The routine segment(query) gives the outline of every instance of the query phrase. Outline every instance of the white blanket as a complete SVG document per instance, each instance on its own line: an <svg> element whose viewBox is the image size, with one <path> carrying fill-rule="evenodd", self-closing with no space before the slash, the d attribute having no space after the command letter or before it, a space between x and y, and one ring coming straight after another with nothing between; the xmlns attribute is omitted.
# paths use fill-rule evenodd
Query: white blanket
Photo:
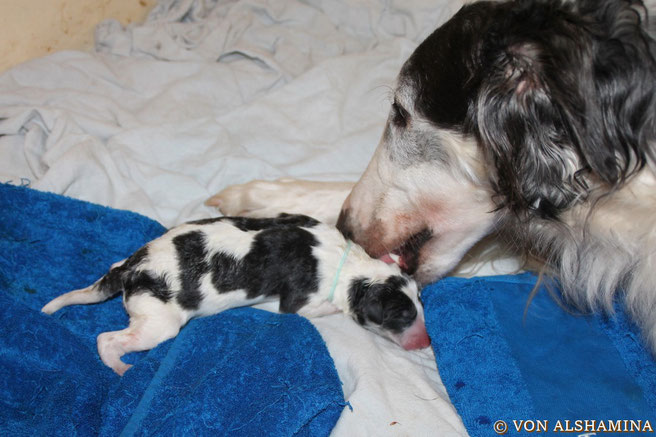
<svg viewBox="0 0 656 437"><path fill-rule="evenodd" d="M169 226L217 214L202 203L229 184L288 176L319 180L355 180L364 169L380 137L390 102L390 91L399 68L417 44L461 6L461 0L268 0L162 0L145 23L124 28L110 20L98 26L96 53L62 52L15 67L0 77L0 181L21 184L114 207L136 211ZM445 391L431 351L408 352L362 329L341 314L314 320L336 363L346 397L353 409L345 408L333 435L364 435L467 435Z"/></svg>

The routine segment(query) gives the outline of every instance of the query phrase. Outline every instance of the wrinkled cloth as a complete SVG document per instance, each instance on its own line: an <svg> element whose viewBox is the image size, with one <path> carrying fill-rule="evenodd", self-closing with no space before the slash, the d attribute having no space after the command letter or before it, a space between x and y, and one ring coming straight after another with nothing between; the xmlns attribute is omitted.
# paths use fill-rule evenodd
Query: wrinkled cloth
<svg viewBox="0 0 656 437"><path fill-rule="evenodd" d="M110 20L97 27L96 53L62 52L21 64L0 76L0 179L108 206L134 211L170 227L184 221L217 215L202 203L227 185L287 176L317 180L356 180L365 168L381 136L391 100L390 91L400 67L418 43L462 6L460 0L355 0L261 1L161 0L144 23L123 27ZM334 435L465 435L465 430L441 382L431 349L411 353L361 328L341 314L312 321L325 340L344 386L344 396L354 409L345 409L334 431Z"/></svg>

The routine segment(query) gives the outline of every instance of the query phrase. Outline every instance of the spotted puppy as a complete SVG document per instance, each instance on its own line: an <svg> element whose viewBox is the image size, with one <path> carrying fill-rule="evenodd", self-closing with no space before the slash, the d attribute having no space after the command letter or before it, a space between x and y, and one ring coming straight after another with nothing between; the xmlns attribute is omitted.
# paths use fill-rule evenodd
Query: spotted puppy
<svg viewBox="0 0 656 437"><path fill-rule="evenodd" d="M50 314L67 305L97 303L123 292L125 308L130 316L129 327L119 331L102 333L97 337L98 349L102 361L121 376L130 366L121 361L122 355L135 351L147 350L172 337L192 318L210 315L231 308L279 299L279 311L286 313L298 313L307 317L315 317L341 311L351 316L362 326L393 341L408 350L426 347L431 343L425 330L423 310L415 281L400 272L399 266L370 258L362 248L348 241L333 227L321 223L307 216L282 214L276 218L257 219L224 217L191 222L176 227L144 246L127 259L113 265L108 273L91 286L64 294L44 306L42 312Z"/></svg>

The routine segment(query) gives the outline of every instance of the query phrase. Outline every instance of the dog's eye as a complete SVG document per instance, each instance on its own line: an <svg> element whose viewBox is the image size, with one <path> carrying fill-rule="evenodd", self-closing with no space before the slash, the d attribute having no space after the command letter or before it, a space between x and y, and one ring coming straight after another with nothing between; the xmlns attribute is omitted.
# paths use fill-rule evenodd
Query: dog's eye
<svg viewBox="0 0 656 437"><path fill-rule="evenodd" d="M409 115L407 111L400 105L395 101L392 105L392 122L395 126L400 127L406 127L409 119Z"/></svg>

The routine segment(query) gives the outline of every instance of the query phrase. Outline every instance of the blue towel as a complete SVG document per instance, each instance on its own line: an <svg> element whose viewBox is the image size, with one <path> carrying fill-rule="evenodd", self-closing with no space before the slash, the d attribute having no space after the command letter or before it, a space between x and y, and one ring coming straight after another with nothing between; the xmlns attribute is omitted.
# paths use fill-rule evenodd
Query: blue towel
<svg viewBox="0 0 656 437"><path fill-rule="evenodd" d="M39 312L42 305L63 292L88 285L107 272L108 267L166 231L162 226L142 216L20 187L0 184L0 382L0 435L205 435L328 436L345 405L340 381L321 336L308 321L296 315L280 315L244 307L190 322L177 336L150 351L126 355L125 360L136 365L121 378L100 362L95 345L98 333L125 328L128 320L119 298L99 305L66 307L50 317Z"/></svg>
<svg viewBox="0 0 656 437"><path fill-rule="evenodd" d="M580 427L598 427L601 420L608 429L608 421L641 420L640 430L648 420L651 428L656 428L656 364L641 343L639 333L619 307L614 318L575 314L558 305L543 286L530 304L524 319L524 312L528 297L537 280L533 274L518 275L468 279L447 278L426 288L422 295L426 311L427 324L442 379L470 435L474 437L494 435L495 425L502 432L507 426L507 435L565 435L559 431L577 430L575 420L589 420L579 423ZM549 431L536 434L526 432L539 426ZM595 435L628 435L610 432ZM567 435L579 435L585 432L574 432ZM619 426L632 426L621 421Z"/></svg>

